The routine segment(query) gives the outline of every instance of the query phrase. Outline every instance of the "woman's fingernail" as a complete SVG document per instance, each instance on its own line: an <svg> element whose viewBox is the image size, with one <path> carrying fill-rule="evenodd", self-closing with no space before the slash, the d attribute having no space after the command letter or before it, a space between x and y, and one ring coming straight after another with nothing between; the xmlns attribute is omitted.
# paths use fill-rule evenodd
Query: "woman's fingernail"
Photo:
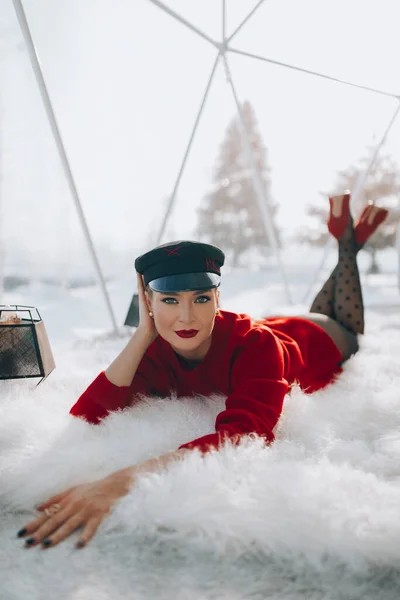
<svg viewBox="0 0 400 600"><path fill-rule="evenodd" d="M28 529L24 528L19 531L18 530L17 536L20 537L24 536L27 532L27 530Z"/></svg>
<svg viewBox="0 0 400 600"><path fill-rule="evenodd" d="M25 545L31 545L35 543L35 541L34 537L29 537L31 538L26 539L25 543L27 544Z"/></svg>
<svg viewBox="0 0 400 600"><path fill-rule="evenodd" d="M47 538L46 539L42 541L42 545L46 547L50 546L52 542L51 539Z"/></svg>
<svg viewBox="0 0 400 600"><path fill-rule="evenodd" d="M85 541L81 540L79 540L77 544L77 547L80 548L85 546Z"/></svg>

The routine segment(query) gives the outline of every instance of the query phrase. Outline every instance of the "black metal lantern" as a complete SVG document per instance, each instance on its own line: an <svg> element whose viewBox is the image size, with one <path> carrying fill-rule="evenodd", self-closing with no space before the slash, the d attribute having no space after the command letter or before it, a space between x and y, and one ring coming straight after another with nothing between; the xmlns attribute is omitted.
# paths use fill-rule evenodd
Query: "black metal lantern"
<svg viewBox="0 0 400 600"><path fill-rule="evenodd" d="M38 310L34 307L18 305L0 305L0 380L12 379L33 378L41 377L38 385L54 370L55 364L45 326ZM36 312L36 317L32 314Z"/></svg>

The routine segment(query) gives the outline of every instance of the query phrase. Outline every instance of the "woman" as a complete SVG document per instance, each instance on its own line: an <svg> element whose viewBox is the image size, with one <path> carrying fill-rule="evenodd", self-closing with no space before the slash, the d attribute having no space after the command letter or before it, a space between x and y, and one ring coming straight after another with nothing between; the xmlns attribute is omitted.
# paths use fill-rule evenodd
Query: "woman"
<svg viewBox="0 0 400 600"><path fill-rule="evenodd" d="M110 366L94 380L69 412L94 424L98 423L112 411L132 405L140 394L166 396L173 390L180 396L219 393L227 395L225 410L216 417L215 432L184 444L175 451L116 472L99 481L74 487L52 498L37 508L44 513L21 530L19 536L31 535L26 540L27 547L41 543L45 547L56 544L78 528L83 527L77 546L83 546L88 542L116 500L127 493L136 477L162 467L195 448L203 452L219 447L227 439L236 444L244 434L256 434L263 437L268 445L274 440L273 430L281 413L285 395L296 380L305 392L312 392L325 386L341 371L341 364L357 351L357 336L364 331L363 300L356 257L358 252L387 215L387 210L368 205L354 227L349 207L350 192L330 198L328 229L338 241L339 253L338 264L316 297L307 315L296 317L275 317L254 321L248 315L219 310L219 291L224 255L220 249L210 245L184 241L162 245L136 259L140 311L140 323L128 344Z"/></svg>

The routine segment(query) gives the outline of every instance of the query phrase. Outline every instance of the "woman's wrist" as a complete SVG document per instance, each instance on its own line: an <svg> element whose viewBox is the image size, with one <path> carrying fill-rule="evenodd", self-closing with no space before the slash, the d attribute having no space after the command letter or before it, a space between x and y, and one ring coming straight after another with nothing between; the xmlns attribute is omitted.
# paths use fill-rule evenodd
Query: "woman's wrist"
<svg viewBox="0 0 400 600"><path fill-rule="evenodd" d="M119 478L123 484L127 485L129 489L133 482L135 477L143 474L160 471L170 463L181 459L192 450L186 449L178 449L178 450L146 460L141 463L130 466L114 473L110 477L116 476L117 480Z"/></svg>
<svg viewBox="0 0 400 600"><path fill-rule="evenodd" d="M104 478L103 481L110 484L111 489L115 492L117 496L122 496L127 494L130 490L134 480L134 475L130 467L112 473Z"/></svg>
<svg viewBox="0 0 400 600"><path fill-rule="evenodd" d="M169 463L174 462L183 458L185 454L189 453L191 451L187 449L180 449L149 459L138 465L141 472L150 472L160 470L166 467Z"/></svg>

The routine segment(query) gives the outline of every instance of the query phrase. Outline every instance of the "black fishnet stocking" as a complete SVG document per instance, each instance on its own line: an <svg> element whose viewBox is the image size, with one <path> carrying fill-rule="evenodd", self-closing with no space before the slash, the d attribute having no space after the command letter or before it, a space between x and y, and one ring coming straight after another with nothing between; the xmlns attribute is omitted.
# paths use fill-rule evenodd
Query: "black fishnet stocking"
<svg viewBox="0 0 400 600"><path fill-rule="evenodd" d="M357 244L354 235L353 220L350 214L348 226L338 242L339 257L337 265L315 298L310 308L310 312L325 314L339 323L355 334L362 334L364 330L364 313L362 293L359 272L356 257L362 246Z"/></svg>

